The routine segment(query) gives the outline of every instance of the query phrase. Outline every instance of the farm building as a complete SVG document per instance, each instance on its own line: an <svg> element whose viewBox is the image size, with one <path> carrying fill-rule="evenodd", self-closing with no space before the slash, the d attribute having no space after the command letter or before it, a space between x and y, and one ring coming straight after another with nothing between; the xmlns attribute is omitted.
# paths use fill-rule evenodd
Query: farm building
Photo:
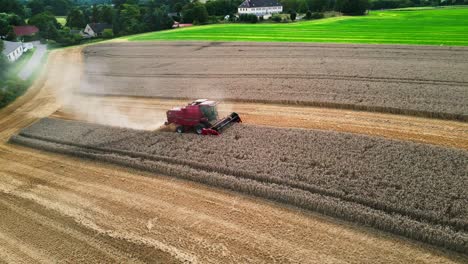
<svg viewBox="0 0 468 264"><path fill-rule="evenodd" d="M13 29L14 32L17 37L28 36L32 36L39 32L39 29L35 26L27 25L29 26L14 26Z"/></svg>
<svg viewBox="0 0 468 264"><path fill-rule="evenodd" d="M96 37L101 36L104 30L107 29L111 29L113 28L111 24L103 23L89 23L91 24L87 24L83 32L86 37Z"/></svg>
<svg viewBox="0 0 468 264"><path fill-rule="evenodd" d="M261 16L270 14L279 13L283 11L283 6L276 0L245 0L238 8L238 13L241 14L254 14L258 16Z"/></svg>
<svg viewBox="0 0 468 264"><path fill-rule="evenodd" d="M2 54L7 57L8 60L12 62L17 60L20 56L21 57L24 51L23 46L24 45L20 42L3 41L4 45L4 50L3 48Z"/></svg>

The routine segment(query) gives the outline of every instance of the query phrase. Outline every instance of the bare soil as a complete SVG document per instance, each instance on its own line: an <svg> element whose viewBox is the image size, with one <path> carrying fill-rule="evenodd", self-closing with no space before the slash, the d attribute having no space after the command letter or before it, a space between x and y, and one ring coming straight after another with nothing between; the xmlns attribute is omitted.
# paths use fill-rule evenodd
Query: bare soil
<svg viewBox="0 0 468 264"><path fill-rule="evenodd" d="M301 44L239 43L156 42L131 43L106 44L91 46L85 49L85 82L81 87L80 92L99 95L119 95L170 98L208 98L241 101L294 104L384 112L453 119L468 120L467 92L468 88L468 49L447 47L331 45Z"/></svg>

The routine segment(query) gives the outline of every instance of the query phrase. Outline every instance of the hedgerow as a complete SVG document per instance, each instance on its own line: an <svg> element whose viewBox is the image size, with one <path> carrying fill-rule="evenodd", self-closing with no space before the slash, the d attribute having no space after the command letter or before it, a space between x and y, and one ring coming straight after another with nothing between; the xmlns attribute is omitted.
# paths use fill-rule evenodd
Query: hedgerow
<svg viewBox="0 0 468 264"><path fill-rule="evenodd" d="M179 135L174 133L140 131L51 119L43 119L11 139L12 142L82 157L92 158L188 179L282 202L364 224L426 242L463 252L468 249L468 210L465 205L468 199L466 165L468 155L466 151L398 141L341 133L292 129L281 129L236 125L219 137L202 137L190 134Z"/></svg>

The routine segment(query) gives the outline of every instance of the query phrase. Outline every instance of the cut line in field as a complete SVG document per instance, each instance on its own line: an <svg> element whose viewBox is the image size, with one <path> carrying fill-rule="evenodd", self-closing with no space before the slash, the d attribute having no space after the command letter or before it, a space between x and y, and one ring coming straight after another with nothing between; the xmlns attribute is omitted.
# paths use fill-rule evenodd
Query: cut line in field
<svg viewBox="0 0 468 264"><path fill-rule="evenodd" d="M233 111L239 113L244 123L274 127L332 130L346 132L432 144L464 149L468 150L468 124L464 122L423 118L417 117L330 108L287 105L220 101L218 105L221 117L227 115ZM109 120L117 120L119 117L141 125L139 129L153 130L159 128L153 124L162 122L168 109L186 104L190 99L179 99L181 100L155 98L110 96L106 97L85 96L81 101L95 102L100 105L100 113L108 118L96 119L82 112L82 108L71 111L64 108L54 113L52 117L63 119L82 121L107 125L119 125L119 123L110 123Z"/></svg>

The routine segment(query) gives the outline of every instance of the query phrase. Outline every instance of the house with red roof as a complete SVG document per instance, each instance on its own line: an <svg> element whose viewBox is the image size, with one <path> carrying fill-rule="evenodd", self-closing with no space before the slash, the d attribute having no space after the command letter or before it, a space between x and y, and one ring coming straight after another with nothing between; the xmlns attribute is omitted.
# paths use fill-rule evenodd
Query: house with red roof
<svg viewBox="0 0 468 264"><path fill-rule="evenodd" d="M36 26L28 25L26 26L14 26L13 29L14 32L17 37L28 36L32 36L38 32L39 32L39 30Z"/></svg>

